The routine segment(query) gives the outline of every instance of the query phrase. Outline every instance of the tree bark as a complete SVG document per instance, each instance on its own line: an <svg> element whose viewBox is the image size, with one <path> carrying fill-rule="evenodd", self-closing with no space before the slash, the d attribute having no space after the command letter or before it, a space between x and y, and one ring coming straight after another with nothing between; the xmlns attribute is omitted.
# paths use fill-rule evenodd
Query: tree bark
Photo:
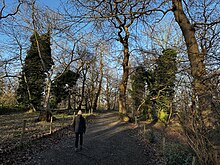
<svg viewBox="0 0 220 165"><path fill-rule="evenodd" d="M129 53L128 40L128 36L122 41L124 42L122 42L124 49L124 57L122 67L123 65L123 72L122 79L119 85L119 113L125 114L127 113L126 108L126 95L127 85L129 74L128 61L129 63ZM127 34L128 35L128 31L126 32Z"/></svg>

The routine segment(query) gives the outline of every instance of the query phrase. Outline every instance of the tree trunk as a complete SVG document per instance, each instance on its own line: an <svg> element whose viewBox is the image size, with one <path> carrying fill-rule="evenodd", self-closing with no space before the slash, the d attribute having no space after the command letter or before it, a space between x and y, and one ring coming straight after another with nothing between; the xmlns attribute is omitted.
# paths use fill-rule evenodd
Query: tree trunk
<svg viewBox="0 0 220 165"><path fill-rule="evenodd" d="M100 74L100 78L98 88L96 94L95 92L95 96L92 109L94 112L97 108L98 98L99 98L102 86L103 72L103 68L102 57L102 53L100 53L100 69L99 67Z"/></svg>
<svg viewBox="0 0 220 165"><path fill-rule="evenodd" d="M29 86L27 80L26 74L24 72L24 79L27 89L28 95L29 103L33 111L35 112L36 110L35 106L31 103L32 98Z"/></svg>
<svg viewBox="0 0 220 165"><path fill-rule="evenodd" d="M193 94L194 102L197 97L198 99L199 114L202 115L202 123L203 125L208 124L208 118L211 108L211 97L212 99L211 92L209 87L209 81L208 83L206 79L207 75L205 68L204 60L206 54L199 51L199 47L195 36L195 30L193 26L191 25L189 20L185 14L180 0L172 0L173 4L173 10L176 21L179 25L181 29L186 43L189 61L190 61L191 73L193 80L192 86L193 90ZM193 106L196 106L196 103L194 103ZM194 110L197 107L193 107Z"/></svg>
<svg viewBox="0 0 220 165"><path fill-rule="evenodd" d="M45 99L44 102L44 109L46 110L50 108L49 106L49 102L51 89L51 80L52 79L48 78L46 86L47 86Z"/></svg>
<svg viewBox="0 0 220 165"><path fill-rule="evenodd" d="M127 84L129 76L129 69L128 65L129 59L129 54L128 39L129 33L130 32L126 31L126 36L122 41L121 39L121 44L122 42L124 49L124 53L123 51L124 55L123 64L122 63L123 67L123 72L122 79L119 85L119 113L125 114L127 113L126 108L126 99L127 95L126 97Z"/></svg>
<svg viewBox="0 0 220 165"><path fill-rule="evenodd" d="M81 97L78 108L80 110L82 108L82 104L85 96L85 86L87 71L88 69L86 65L85 72L83 72L83 81L82 88Z"/></svg>
<svg viewBox="0 0 220 165"><path fill-rule="evenodd" d="M110 110L110 98L109 85L109 79L107 76L106 81L107 81L106 84L106 109L109 110Z"/></svg>

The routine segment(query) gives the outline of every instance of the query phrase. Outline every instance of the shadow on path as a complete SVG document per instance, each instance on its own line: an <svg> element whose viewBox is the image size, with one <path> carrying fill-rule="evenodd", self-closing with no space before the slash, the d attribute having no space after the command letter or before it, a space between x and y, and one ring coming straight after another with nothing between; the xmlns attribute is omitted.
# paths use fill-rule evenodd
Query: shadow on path
<svg viewBox="0 0 220 165"><path fill-rule="evenodd" d="M137 129L133 129L133 125L120 122L117 113L110 112L101 114L95 118L95 122L87 127L87 131L84 137L84 141L83 150L78 152L74 152L74 136L69 136L68 138L64 138L61 142L51 147L50 149L43 151L37 155L36 155L29 161L24 164L31 165L37 165L35 164L44 165L145 165L149 164L147 156L145 154L145 148L140 145L136 137Z"/></svg>

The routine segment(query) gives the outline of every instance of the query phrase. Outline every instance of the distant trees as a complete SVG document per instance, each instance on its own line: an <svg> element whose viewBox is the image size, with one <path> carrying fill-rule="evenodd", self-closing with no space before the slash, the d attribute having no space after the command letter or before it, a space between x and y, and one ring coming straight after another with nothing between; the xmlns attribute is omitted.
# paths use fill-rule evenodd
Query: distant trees
<svg viewBox="0 0 220 165"><path fill-rule="evenodd" d="M106 61L107 63L105 63L103 69L104 67L103 76L103 83L104 85L102 89L102 94L103 100L105 104L105 107L103 107L107 110L118 110L118 89L119 79L117 77L117 68L109 66L107 61ZM102 101L101 99L100 102Z"/></svg>
<svg viewBox="0 0 220 165"><path fill-rule="evenodd" d="M38 110L41 106L41 105L44 89L46 77L46 72L52 68L53 62L51 55L50 40L50 34L49 32L40 36L37 32L33 32L35 33L30 37L31 45L30 49L28 50L27 54L21 74L21 78L19 82L19 86L17 90L17 99L19 103L27 106L27 105L31 106L31 108Z"/></svg>
<svg viewBox="0 0 220 165"><path fill-rule="evenodd" d="M15 106L17 103L16 97L12 87L5 82L3 80L5 79L0 79L0 107L10 107L10 108Z"/></svg>
<svg viewBox="0 0 220 165"><path fill-rule="evenodd" d="M79 74L74 72L70 70L68 70L63 73L58 73L56 77L54 78L54 82L52 84L52 105L54 108L58 106L56 105L59 103L63 100L68 100L68 107L66 108L70 109L71 108L70 101L70 97L72 94L73 93L77 91L74 91L74 87L76 84L78 77L79 79Z"/></svg>
<svg viewBox="0 0 220 165"><path fill-rule="evenodd" d="M103 53L104 51L102 47L99 53L99 64L98 75L99 75L96 80L97 82L97 87L94 91L94 97L92 105L92 112L96 110L97 110L98 104L98 99L99 99L102 88L103 76Z"/></svg>

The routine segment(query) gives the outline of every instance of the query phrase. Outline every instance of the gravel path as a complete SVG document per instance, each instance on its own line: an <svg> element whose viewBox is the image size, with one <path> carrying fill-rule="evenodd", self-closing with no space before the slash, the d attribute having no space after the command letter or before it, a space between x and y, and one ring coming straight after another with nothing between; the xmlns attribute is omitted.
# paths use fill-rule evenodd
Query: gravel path
<svg viewBox="0 0 220 165"><path fill-rule="evenodd" d="M69 136L65 136L59 143L41 152L34 155L34 157L24 164L28 165L75 165L73 164L82 165L148 165L152 164L156 165L157 163L153 161L152 154L153 153L149 154L151 151L142 145L140 141L137 137L138 131L132 124L127 124L119 121L117 113L111 112L107 112L99 115L94 118L94 123L87 126L87 131L84 137L84 141L83 150L78 152L74 152L74 134L70 134Z"/></svg>

